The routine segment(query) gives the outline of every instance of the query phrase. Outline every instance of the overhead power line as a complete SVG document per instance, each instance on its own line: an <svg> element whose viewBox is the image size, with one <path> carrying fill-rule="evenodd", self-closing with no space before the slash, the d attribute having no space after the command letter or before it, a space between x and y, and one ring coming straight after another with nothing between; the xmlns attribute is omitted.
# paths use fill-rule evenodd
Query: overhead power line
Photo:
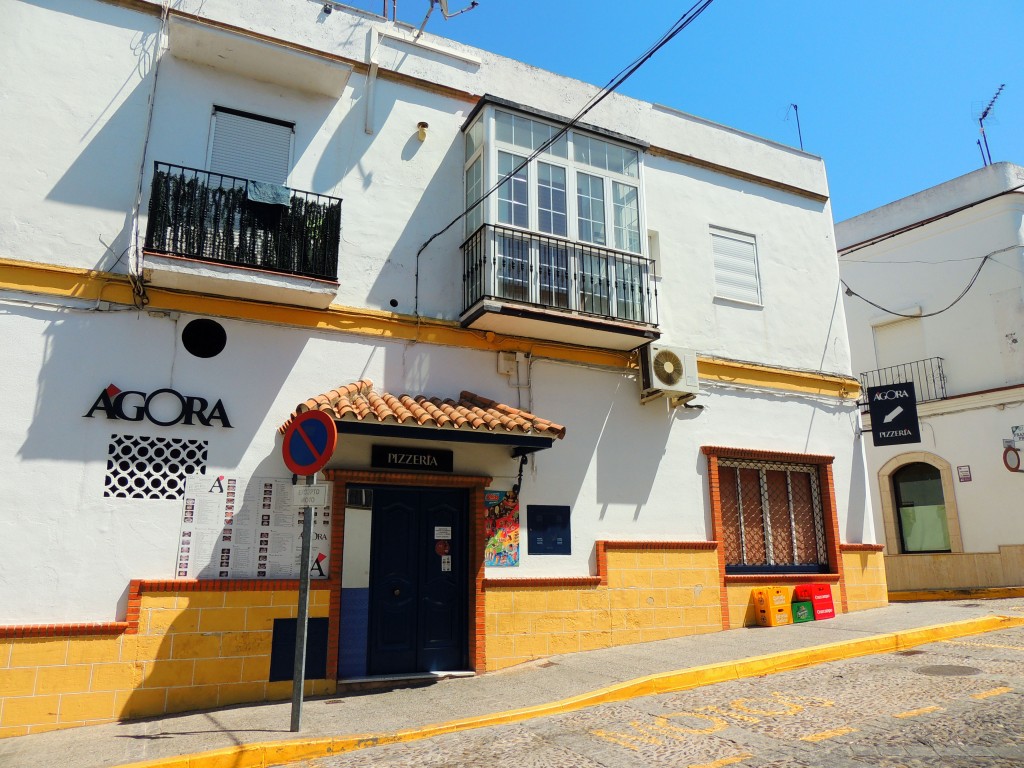
<svg viewBox="0 0 1024 768"><path fill-rule="evenodd" d="M602 88L564 125L516 167L497 182L444 227L432 235L421 245L416 254L414 313L418 317L419 262L421 254L437 238L444 234L497 191L510 179L514 177L574 127L591 111L626 82L637 71L660 50L692 23L711 5L714 0L699 0L689 9L651 46L621 70Z"/></svg>
<svg viewBox="0 0 1024 768"><path fill-rule="evenodd" d="M841 278L840 281L847 295L854 296L874 307L884 312L898 317L922 319L939 315L949 310L963 299L972 288L986 263L995 255L1019 248L1024 246L1014 245L993 251L981 257L981 261L967 285L953 301L942 309L933 312L918 314L901 313L887 308L869 299L855 291Z"/></svg>

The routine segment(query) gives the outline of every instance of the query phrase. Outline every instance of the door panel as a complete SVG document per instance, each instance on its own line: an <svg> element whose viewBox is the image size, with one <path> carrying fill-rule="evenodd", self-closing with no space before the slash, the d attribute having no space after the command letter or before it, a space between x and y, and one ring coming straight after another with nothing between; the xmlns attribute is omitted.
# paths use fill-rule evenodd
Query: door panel
<svg viewBox="0 0 1024 768"><path fill-rule="evenodd" d="M369 657L368 672L375 675L462 669L467 665L468 616L467 505L465 492L450 490L377 488L374 493L371 545ZM450 559L450 570L444 570L446 556Z"/></svg>
<svg viewBox="0 0 1024 768"><path fill-rule="evenodd" d="M375 489L371 541L369 674L386 674L396 670L411 669L416 663L416 628L417 596L416 569L409 566L415 562L417 537L415 533L419 522L418 509L408 495L388 489Z"/></svg>

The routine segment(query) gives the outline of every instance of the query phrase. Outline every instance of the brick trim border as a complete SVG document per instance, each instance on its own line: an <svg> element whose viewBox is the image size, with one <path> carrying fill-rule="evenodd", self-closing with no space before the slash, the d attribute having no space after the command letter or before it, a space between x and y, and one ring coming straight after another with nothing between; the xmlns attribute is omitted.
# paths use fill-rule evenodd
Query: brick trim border
<svg viewBox="0 0 1024 768"><path fill-rule="evenodd" d="M727 585L731 584L780 582L785 583L802 583L818 581L839 584L842 613L849 611L840 545L840 536L832 466L835 457L824 455L788 453L715 446L702 446L701 451L707 458L709 499L711 504L712 532L714 540L722 542L724 533L719 470L719 459L752 459L785 463L813 464L817 466L827 552L830 574L804 574L726 575L726 568L724 547L718 547L721 590L722 628L729 629L729 609Z"/></svg>
<svg viewBox="0 0 1024 768"><path fill-rule="evenodd" d="M867 552L876 553L884 551L884 545L878 544L859 544L849 543L847 544L841 544L840 549L842 553L851 552Z"/></svg>
<svg viewBox="0 0 1024 768"><path fill-rule="evenodd" d="M608 586L607 552L611 550L638 550L642 551L673 550L711 551L718 548L718 541L610 541L600 540L596 542L598 575L587 577L538 577L485 579L483 583L484 589L505 588L526 588L587 587Z"/></svg>
<svg viewBox="0 0 1024 768"><path fill-rule="evenodd" d="M468 535L470 578L473 583L468 595L469 636L468 653L470 665L474 671L484 671L486 661L486 636L484 582L485 513L484 492L493 480L489 476L424 474L376 470L357 470L337 469L324 471L326 479L334 482L334 493L331 559L331 577L332 589L328 631L328 679L336 679L341 607L341 574L343 553L344 515L347 485L394 485L425 488L467 489L468 493L469 530Z"/></svg>
<svg viewBox="0 0 1024 768"><path fill-rule="evenodd" d="M606 583L599 577L552 577L493 579L484 579L483 585L484 591L501 588L546 588L569 587L596 587Z"/></svg>

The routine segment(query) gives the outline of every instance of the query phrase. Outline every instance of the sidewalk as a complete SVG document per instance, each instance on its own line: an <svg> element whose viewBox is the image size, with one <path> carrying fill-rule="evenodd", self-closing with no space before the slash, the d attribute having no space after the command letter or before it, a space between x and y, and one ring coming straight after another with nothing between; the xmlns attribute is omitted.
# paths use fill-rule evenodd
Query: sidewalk
<svg viewBox="0 0 1024 768"><path fill-rule="evenodd" d="M833 620L773 628L751 628L554 657L477 677L447 679L415 688L351 693L304 702L302 733L290 733L290 702L253 705L145 720L69 729L0 740L0 766L19 768L58 762L62 768L94 768L153 761L169 768L208 768L274 765L382 743L414 740L442 733L533 718L602 703L803 667L842 658L892 651L939 640L1024 624L1024 597L983 601L969 598L948 602L894 603L885 608L844 615ZM217 749L218 756L201 755ZM191 759L162 760L191 755Z"/></svg>

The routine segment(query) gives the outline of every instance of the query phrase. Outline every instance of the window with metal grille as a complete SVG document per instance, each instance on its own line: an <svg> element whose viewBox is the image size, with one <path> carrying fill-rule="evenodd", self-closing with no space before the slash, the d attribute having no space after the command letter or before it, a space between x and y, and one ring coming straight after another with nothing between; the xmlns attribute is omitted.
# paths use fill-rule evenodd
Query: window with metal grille
<svg viewBox="0 0 1024 768"><path fill-rule="evenodd" d="M737 573L767 572L828 572L828 562L821 495L817 466L720 457L718 461L718 478L721 501L722 521L721 537L728 572Z"/></svg>

